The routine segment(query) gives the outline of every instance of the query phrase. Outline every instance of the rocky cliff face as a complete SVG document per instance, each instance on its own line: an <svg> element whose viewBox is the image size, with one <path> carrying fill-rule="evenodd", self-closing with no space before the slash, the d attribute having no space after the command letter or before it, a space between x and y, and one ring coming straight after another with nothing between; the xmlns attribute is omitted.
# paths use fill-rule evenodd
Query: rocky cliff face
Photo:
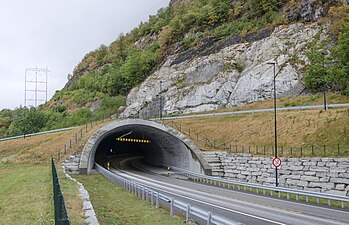
<svg viewBox="0 0 349 225"><path fill-rule="evenodd" d="M207 54L178 63L172 63L180 57L176 55L169 56L166 62L153 74L149 77L139 87L132 89L127 98L127 106L121 117L128 117L137 116L144 117L158 115L160 106L162 107L164 114L176 114L212 110L222 107L227 107L271 98L273 91L273 66L270 62L276 62L276 88L278 95L299 95L303 90L302 80L304 67L307 63L306 51L308 42L313 40L316 34L321 33L320 39L326 37L326 32L316 24L297 23L287 26L281 26L276 28L265 37L259 40L245 38L239 43L224 46L211 54Z"/></svg>

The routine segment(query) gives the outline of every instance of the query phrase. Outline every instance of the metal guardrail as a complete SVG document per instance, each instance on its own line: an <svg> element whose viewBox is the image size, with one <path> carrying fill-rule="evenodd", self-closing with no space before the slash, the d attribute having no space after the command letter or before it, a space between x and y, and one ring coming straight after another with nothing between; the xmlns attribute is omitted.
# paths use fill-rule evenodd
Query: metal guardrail
<svg viewBox="0 0 349 225"><path fill-rule="evenodd" d="M187 224L191 219L202 224L203 222L209 225L213 224L220 225L243 225L242 223L226 218L214 213L207 211L195 206L192 206L189 204L172 197L162 194L137 182L132 181L111 172L99 165L95 163L95 168L104 176L120 186L124 187L125 189L129 191L134 195L147 202L150 202L151 206L157 208L161 205L170 209L170 215L172 216L176 213L181 215L185 215Z"/></svg>
<svg viewBox="0 0 349 225"><path fill-rule="evenodd" d="M5 138L0 139L0 141L4 141L16 139L29 137L34 136L45 134L47 134L52 133L65 131L70 130L77 128L78 127L71 127L67 128L64 128L58 129L47 131L39 132L37 133L27 134L16 136Z"/></svg>
<svg viewBox="0 0 349 225"><path fill-rule="evenodd" d="M184 119L190 118L209 117L216 116L231 115L240 114L251 113L270 112L275 110L272 108L265 108L267 109L262 109L244 110L240 111L222 112L215 113L201 114L190 115L178 116L170 116L166 117L166 116L161 118L163 120ZM321 109L325 106L321 105L312 105L308 106L302 106L288 107L284 107L276 108L278 112L279 111L299 110L308 109ZM327 107L330 108L345 107L349 107L349 103L345 103L343 104L327 104ZM159 118L153 118L149 120L160 120L160 118Z"/></svg>
<svg viewBox="0 0 349 225"><path fill-rule="evenodd" d="M55 165L53 159L51 159L52 169L53 184L54 204L54 209L55 225L70 225L70 220L67 211L62 191L60 185Z"/></svg>
<svg viewBox="0 0 349 225"><path fill-rule="evenodd" d="M185 170L177 167L171 166L171 169L180 173L195 181L208 184L222 186L235 189L236 186L238 190L243 189L245 192L247 187L251 193L254 189L256 194L261 194L266 195L266 191L269 191L271 196L274 196L274 192L280 199L282 193L286 194L286 198L290 200L290 195L295 195L296 201L300 200L300 196L304 196L307 203L310 197L315 198L318 205L320 203L319 199L324 199L328 201L328 205L331 206L331 201L337 201L341 203L341 208L344 208L344 202L349 203L349 197L345 196L336 195L323 193L300 190L281 187L276 187L264 185L253 183L243 182L227 179L205 175ZM169 165L161 165L166 167Z"/></svg>

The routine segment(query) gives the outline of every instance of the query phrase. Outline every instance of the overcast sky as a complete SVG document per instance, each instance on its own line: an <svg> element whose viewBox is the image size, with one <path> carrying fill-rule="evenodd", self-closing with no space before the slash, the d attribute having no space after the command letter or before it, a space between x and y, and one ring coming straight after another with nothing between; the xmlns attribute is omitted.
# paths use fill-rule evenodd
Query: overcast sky
<svg viewBox="0 0 349 225"><path fill-rule="evenodd" d="M149 15L155 15L157 10L168 5L170 0L44 0L0 0L0 109L7 108L13 109L24 104L25 86L25 68L49 68L48 85L48 98L50 99L56 90L62 89L67 81L67 76L81 60L86 53L97 48L102 44L108 45L118 37L120 33L128 33L142 21L146 21ZM35 97L32 92L28 98ZM31 89L30 84L27 89Z"/></svg>

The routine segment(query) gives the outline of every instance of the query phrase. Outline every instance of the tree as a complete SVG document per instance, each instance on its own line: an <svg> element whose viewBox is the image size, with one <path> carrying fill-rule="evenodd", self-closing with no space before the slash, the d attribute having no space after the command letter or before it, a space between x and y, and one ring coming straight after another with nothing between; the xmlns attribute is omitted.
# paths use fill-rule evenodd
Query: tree
<svg viewBox="0 0 349 225"><path fill-rule="evenodd" d="M16 114L14 116L12 124L11 123L12 129L11 134L14 135L26 134L31 133L39 132L46 124L45 117L44 113L37 109L33 107L31 108L23 107L25 108L20 108L16 110Z"/></svg>
<svg viewBox="0 0 349 225"><path fill-rule="evenodd" d="M349 95L349 50L348 52L349 46L349 25L345 24L343 24L341 31L339 35L336 47L333 50L333 55L336 61L336 64L335 64L331 73L330 79L333 84L333 88L340 91L344 94Z"/></svg>

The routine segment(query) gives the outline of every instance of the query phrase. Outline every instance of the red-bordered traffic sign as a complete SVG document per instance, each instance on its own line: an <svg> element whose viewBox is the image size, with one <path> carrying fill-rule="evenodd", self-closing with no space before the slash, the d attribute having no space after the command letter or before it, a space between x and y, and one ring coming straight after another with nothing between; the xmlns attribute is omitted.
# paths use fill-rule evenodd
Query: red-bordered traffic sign
<svg viewBox="0 0 349 225"><path fill-rule="evenodd" d="M272 160L272 165L277 168L281 166L282 162L280 158L277 157Z"/></svg>

